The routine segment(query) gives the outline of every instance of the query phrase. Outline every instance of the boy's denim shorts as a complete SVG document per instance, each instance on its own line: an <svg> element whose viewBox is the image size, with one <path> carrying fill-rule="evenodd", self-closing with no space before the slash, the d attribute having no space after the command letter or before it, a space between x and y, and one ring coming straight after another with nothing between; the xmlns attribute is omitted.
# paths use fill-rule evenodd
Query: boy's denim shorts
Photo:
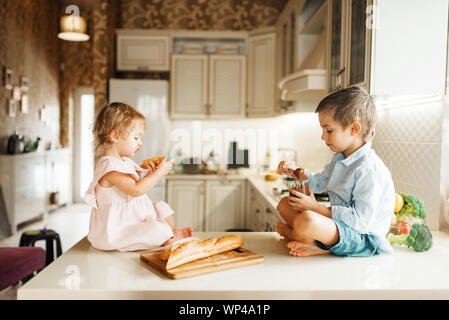
<svg viewBox="0 0 449 320"><path fill-rule="evenodd" d="M333 219L337 226L339 233L339 242L332 246L327 246L318 241L315 241L318 247L324 250L329 250L333 254L341 256L350 257L348 256L366 257L382 253L381 242L377 236L368 234L362 234L338 219Z"/></svg>

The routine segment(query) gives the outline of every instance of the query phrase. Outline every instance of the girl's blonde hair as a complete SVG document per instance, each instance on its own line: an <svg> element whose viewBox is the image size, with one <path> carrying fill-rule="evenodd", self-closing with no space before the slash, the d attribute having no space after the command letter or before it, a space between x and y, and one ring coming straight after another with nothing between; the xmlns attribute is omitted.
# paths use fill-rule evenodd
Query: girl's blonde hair
<svg viewBox="0 0 449 320"><path fill-rule="evenodd" d="M144 116L138 111L132 107L124 103L119 102L115 102L107 105L101 110L93 126L93 132L95 148L97 154L101 154L104 150L104 146L112 142L110 139L110 133L114 130L118 130L122 134L126 136L130 133L133 128L133 122L136 120L142 120L144 127L146 125Z"/></svg>
<svg viewBox="0 0 449 320"><path fill-rule="evenodd" d="M363 87L353 86L333 93L324 98L319 104L315 112L317 113L321 112L334 111L333 119L337 121L344 127L346 127L354 121L359 121L362 126L361 136L365 142L374 138L376 121L377 119L375 103L373 98Z"/></svg>

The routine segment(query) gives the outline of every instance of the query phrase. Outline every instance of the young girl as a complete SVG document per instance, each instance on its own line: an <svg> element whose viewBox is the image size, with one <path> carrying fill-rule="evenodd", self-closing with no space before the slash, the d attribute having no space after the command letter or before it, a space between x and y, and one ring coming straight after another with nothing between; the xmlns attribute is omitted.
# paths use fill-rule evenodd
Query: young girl
<svg viewBox="0 0 449 320"><path fill-rule="evenodd" d="M343 256L369 256L382 253L392 253L392 248L386 238L395 204L394 197L395 192L391 174L383 162L371 148L371 141L374 135L376 114L373 99L363 88L351 87L331 94L322 100L316 109L323 132L322 138L330 149L336 153L323 172L314 174L302 169L294 171L283 162L279 163L278 172L282 174L288 174L301 181L308 180L310 195L290 189L293 196L282 198L278 206L279 211L287 223L277 223L277 232L291 241L287 245L292 255L303 256L332 253ZM328 190L332 207L328 208L318 204L314 197L313 192L319 193Z"/></svg>
<svg viewBox="0 0 449 320"><path fill-rule="evenodd" d="M84 198L87 203L93 207L90 218L88 239L93 247L103 250L112 250L129 251L149 249L159 246L165 246L183 238L190 237L193 229L189 228L178 230L173 225L173 211L163 200L153 204L147 194L170 170L174 161L169 161L165 158L156 168L153 164L145 176L141 175L143 171L137 164L130 159L139 149L142 143L141 139L145 126L145 119L143 115L133 108L123 103L116 102L108 105L101 110L93 127L96 151L101 155L97 163L93 180Z"/></svg>

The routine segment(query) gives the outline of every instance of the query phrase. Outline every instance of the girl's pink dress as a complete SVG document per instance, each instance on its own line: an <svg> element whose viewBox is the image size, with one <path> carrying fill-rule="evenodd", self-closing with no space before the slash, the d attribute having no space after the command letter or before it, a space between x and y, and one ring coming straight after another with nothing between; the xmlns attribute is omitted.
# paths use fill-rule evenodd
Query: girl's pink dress
<svg viewBox="0 0 449 320"><path fill-rule="evenodd" d="M114 186L110 188L104 188L97 182L108 172L115 171L128 174L137 181L141 179L142 169L134 162L128 158L121 159L109 156L103 156L98 161L95 171L93 180L83 199L93 207L90 217L88 239L93 247L103 250L111 250L130 251L150 249L159 246L174 235L170 226L164 220L174 212L163 200L154 204L146 194L138 197L129 196Z"/></svg>

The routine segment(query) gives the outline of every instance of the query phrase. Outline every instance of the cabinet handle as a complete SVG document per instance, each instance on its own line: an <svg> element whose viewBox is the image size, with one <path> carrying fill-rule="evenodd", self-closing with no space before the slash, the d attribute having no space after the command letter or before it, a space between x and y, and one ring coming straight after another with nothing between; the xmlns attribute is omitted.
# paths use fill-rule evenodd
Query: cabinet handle
<svg viewBox="0 0 449 320"><path fill-rule="evenodd" d="M337 75L340 76L344 71L345 73L345 67L343 67L338 73Z"/></svg>
<svg viewBox="0 0 449 320"><path fill-rule="evenodd" d="M210 104L205 104L206 113L205 111L206 115L206 116L210 116L210 112L211 106Z"/></svg>

